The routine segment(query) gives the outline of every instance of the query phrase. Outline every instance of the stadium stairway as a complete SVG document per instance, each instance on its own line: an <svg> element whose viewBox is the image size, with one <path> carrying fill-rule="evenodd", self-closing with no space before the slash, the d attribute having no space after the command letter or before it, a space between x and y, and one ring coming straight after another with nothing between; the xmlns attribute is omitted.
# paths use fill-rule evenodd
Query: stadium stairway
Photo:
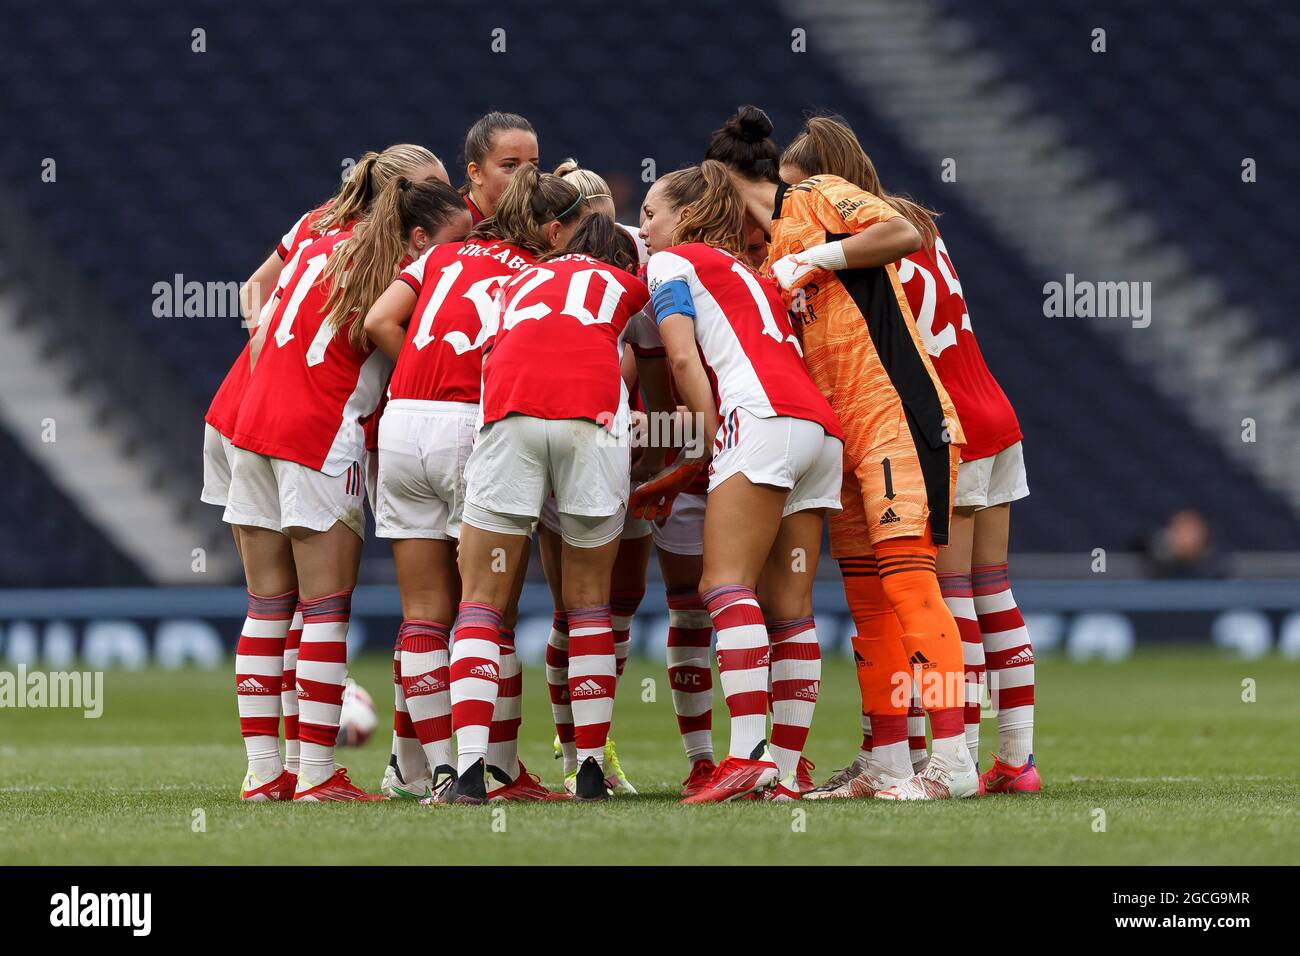
<svg viewBox="0 0 1300 956"><path fill-rule="evenodd" d="M867 4L842 0L781 0L790 19L810 26L810 41L831 52L839 68L933 170L955 162L952 189L985 217L1003 241L1045 278L1065 284L1068 273L1078 282L1149 282L1150 325L1137 328L1128 318L1042 318L1046 322L1090 322L1142 376L1151 381L1231 458L1300 512L1300 377L1287 363L1289 343L1269 333L1248 301L1235 300L1213 272L1198 267L1177 239L1161 228L1129 181L1102 176L1092 151L1070 141L1065 126L1036 102L1030 90L1011 79L1007 65L962 19L966 7L937 0L896 0ZM1090 31L1078 28L1066 41L1087 45ZM1228 168L1221 187L1226 191L1237 171Z"/></svg>
<svg viewBox="0 0 1300 956"><path fill-rule="evenodd" d="M76 564L60 563L57 538L39 542L8 539L16 567L25 548L44 546L56 554L47 573L19 575L26 585L139 583L141 576L156 583L226 582L236 571L226 529L212 526L215 510L191 501L193 489L168 479L167 461L158 459L159 436L143 434L156 421L149 408L176 400L159 368L147 368L129 330L96 305L96 299L51 257L32 224L8 204L0 232L0 334L6 346L0 350L0 426L28 462L42 467L52 488L26 497L28 505L51 513L28 517L30 527L75 526L79 539L101 538L83 548L109 557L85 562L86 577L76 580ZM126 567L114 568L114 555L126 556ZM41 555L32 557L32 569L43 567Z"/></svg>

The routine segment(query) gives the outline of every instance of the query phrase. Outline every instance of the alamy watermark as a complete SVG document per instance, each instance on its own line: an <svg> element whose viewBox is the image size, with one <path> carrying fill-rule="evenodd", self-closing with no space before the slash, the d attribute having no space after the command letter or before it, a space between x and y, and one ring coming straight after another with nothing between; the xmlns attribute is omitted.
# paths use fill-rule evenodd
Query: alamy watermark
<svg viewBox="0 0 1300 956"><path fill-rule="evenodd" d="M26 666L20 663L16 672L0 671L0 709L13 708L54 709L81 709L86 719L97 719L103 714L103 672L58 671L54 672L27 671Z"/></svg>
<svg viewBox="0 0 1300 956"><path fill-rule="evenodd" d="M596 441L602 447L615 447L681 449L689 456L696 457L703 452L706 439L704 416L699 413L667 412L632 413L624 428L619 426L622 415L603 411L597 418L597 423L603 427Z"/></svg>
<svg viewBox="0 0 1300 956"><path fill-rule="evenodd" d="M1049 318L1068 317L1091 318L1129 318L1133 328L1147 328L1151 323L1152 298L1150 281L1100 281L1078 280L1073 273L1067 273L1064 283L1055 281L1045 283L1043 287L1044 302L1043 315Z"/></svg>

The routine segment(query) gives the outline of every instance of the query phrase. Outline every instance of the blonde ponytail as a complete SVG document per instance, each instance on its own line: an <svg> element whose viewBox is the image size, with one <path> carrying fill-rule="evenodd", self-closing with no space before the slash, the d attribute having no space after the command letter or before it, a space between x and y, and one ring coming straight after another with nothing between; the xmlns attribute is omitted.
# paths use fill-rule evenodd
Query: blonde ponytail
<svg viewBox="0 0 1300 956"><path fill-rule="evenodd" d="M411 177L417 170L427 166L442 166L440 159L425 147L414 144L395 144L378 153L370 150L358 160L347 179L315 225L314 231L322 233L341 228L365 216L376 197L398 176Z"/></svg>
<svg viewBox="0 0 1300 956"><path fill-rule="evenodd" d="M418 226L433 234L456 214L466 210L458 192L439 180L413 182L405 176L397 176L389 182L374 201L367 218L357 225L350 236L335 247L319 281L328 285L329 292L325 306L325 322L336 332L347 325L349 342L358 352L367 350L368 342L361 317L394 280L397 268L406 252L411 232Z"/></svg>

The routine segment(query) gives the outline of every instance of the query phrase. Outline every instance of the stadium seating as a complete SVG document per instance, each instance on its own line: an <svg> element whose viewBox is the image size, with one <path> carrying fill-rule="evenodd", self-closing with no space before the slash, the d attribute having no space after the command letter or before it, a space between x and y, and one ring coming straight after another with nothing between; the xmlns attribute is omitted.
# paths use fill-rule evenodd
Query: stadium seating
<svg viewBox="0 0 1300 956"><path fill-rule="evenodd" d="M1294 117L1300 82L1293 54L1300 42L1300 7L1263 0L1244 0L1230 4L1193 0L1172 4L1145 4L1122 0L1061 0L1029 15L1018 0L985 0L979 3L941 0L952 16L963 18L975 29L975 43L999 54L1011 77L1020 82L1040 107L1064 120L1070 139L1097 159L1100 172L1125 185L1129 196L1158 218L1166 241L1179 244L1192 256L1198 268L1224 282L1232 299L1248 303L1268 331L1284 343L1290 363L1300 362L1300 338L1296 337L1293 304L1300 299L1300 274L1279 254L1300 244L1300 207L1294 185L1300 181L1300 158L1290 144L1292 129L1279 128L1278 117ZM1106 53L1092 53L1092 30L1106 29ZM1242 161L1256 159L1257 182L1242 182Z"/></svg>
<svg viewBox="0 0 1300 956"><path fill-rule="evenodd" d="M192 446L172 450L198 493L202 411L245 336L235 317L157 318L153 312L155 282L243 280L300 213L333 192L348 160L397 140L425 142L457 169L460 137L475 117L494 107L530 116L540 133L544 167L572 154L616 183L623 221L633 221L648 159L660 173L698 159L709 133L742 101L766 107L785 140L808 109L841 111L855 125L891 188L940 203L938 184L874 114L863 91L846 86L821 57L791 51L790 28L775 0L757 0L739 9L724 0L705 0L648 15L634 5L580 2L542 8L525 16L487 8L450 14L423 3L360 10L340 0L253 10L207 0L180 8L159 0L118 7L76 0L54 7L28 2L9 5L0 50L0 119L14 134L0 140L0 172L18 200L104 298L119 321L132 324L183 383L165 410L193 435ZM1283 54L1300 35L1300 20L1290 15L1268 48L1236 51L1237 27L1257 2L1222 8L1197 0L1180 33L1157 34L1138 13L1114 14L1106 70L1085 59L1095 4L1066 0L1067 16L1019 16L1011 0L972 5L947 0L956 16L967 17L1105 162L1105 170L1151 202L1171 233L1280 330L1300 286L1282 251L1296 246L1298 220L1273 202L1279 193L1242 185L1236 171L1244 154L1260 158L1262 183L1300 183L1297 157L1286 156L1255 97L1293 95L1296 84L1280 80ZM1194 504L1209 516L1223 547L1291 548L1300 537L1297 516L1220 451L1086 326L1043 320L1041 282L970 210L952 205L940 223L965 287L982 349L1022 417L1033 497L1016 511L1013 550L1089 552L1094 547L1123 548L1181 506ZM1216 88L1212 70L1226 50L1271 80L1256 89ZM30 508L6 508L5 522L74 521L34 500ZM1152 143L1143 133L1154 115L1178 119L1179 136ZM57 183L41 182L40 162L57 160ZM1072 23L1081 34L1078 55L1060 37ZM505 29L506 52L489 54L495 28ZM1140 52L1128 42L1127 23L1143 28ZM191 51L195 29L205 30L206 53ZM5 535L0 550L11 565L14 535ZM82 583L106 579L82 565ZM1188 85L1206 97L1187 102ZM76 577L65 570L45 583ZM1084 82L1091 96L1071 95Z"/></svg>
<svg viewBox="0 0 1300 956"><path fill-rule="evenodd" d="M0 461L5 461L6 489L0 497L0 582L11 587L83 586L87 584L124 586L147 583L140 571L102 536L98 529L81 517L76 507L51 485L47 475L6 431L0 428Z"/></svg>

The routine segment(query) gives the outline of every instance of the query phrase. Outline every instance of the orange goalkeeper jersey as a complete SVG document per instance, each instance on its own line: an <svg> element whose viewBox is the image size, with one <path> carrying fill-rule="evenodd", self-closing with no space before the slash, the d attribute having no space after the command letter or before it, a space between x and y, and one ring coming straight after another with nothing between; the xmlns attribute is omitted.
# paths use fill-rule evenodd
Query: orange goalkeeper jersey
<svg viewBox="0 0 1300 956"><path fill-rule="evenodd" d="M954 408L931 363L916 326L894 263L879 267L814 272L809 282L794 294L793 313L801 333L805 359L816 384L830 402L845 432L845 469L854 469L871 450L897 433L901 404L919 453L925 445L934 453L965 442ZM771 228L771 245L765 272L782 256L849 236L901 215L881 199L834 175L816 175L792 187L779 185Z"/></svg>

